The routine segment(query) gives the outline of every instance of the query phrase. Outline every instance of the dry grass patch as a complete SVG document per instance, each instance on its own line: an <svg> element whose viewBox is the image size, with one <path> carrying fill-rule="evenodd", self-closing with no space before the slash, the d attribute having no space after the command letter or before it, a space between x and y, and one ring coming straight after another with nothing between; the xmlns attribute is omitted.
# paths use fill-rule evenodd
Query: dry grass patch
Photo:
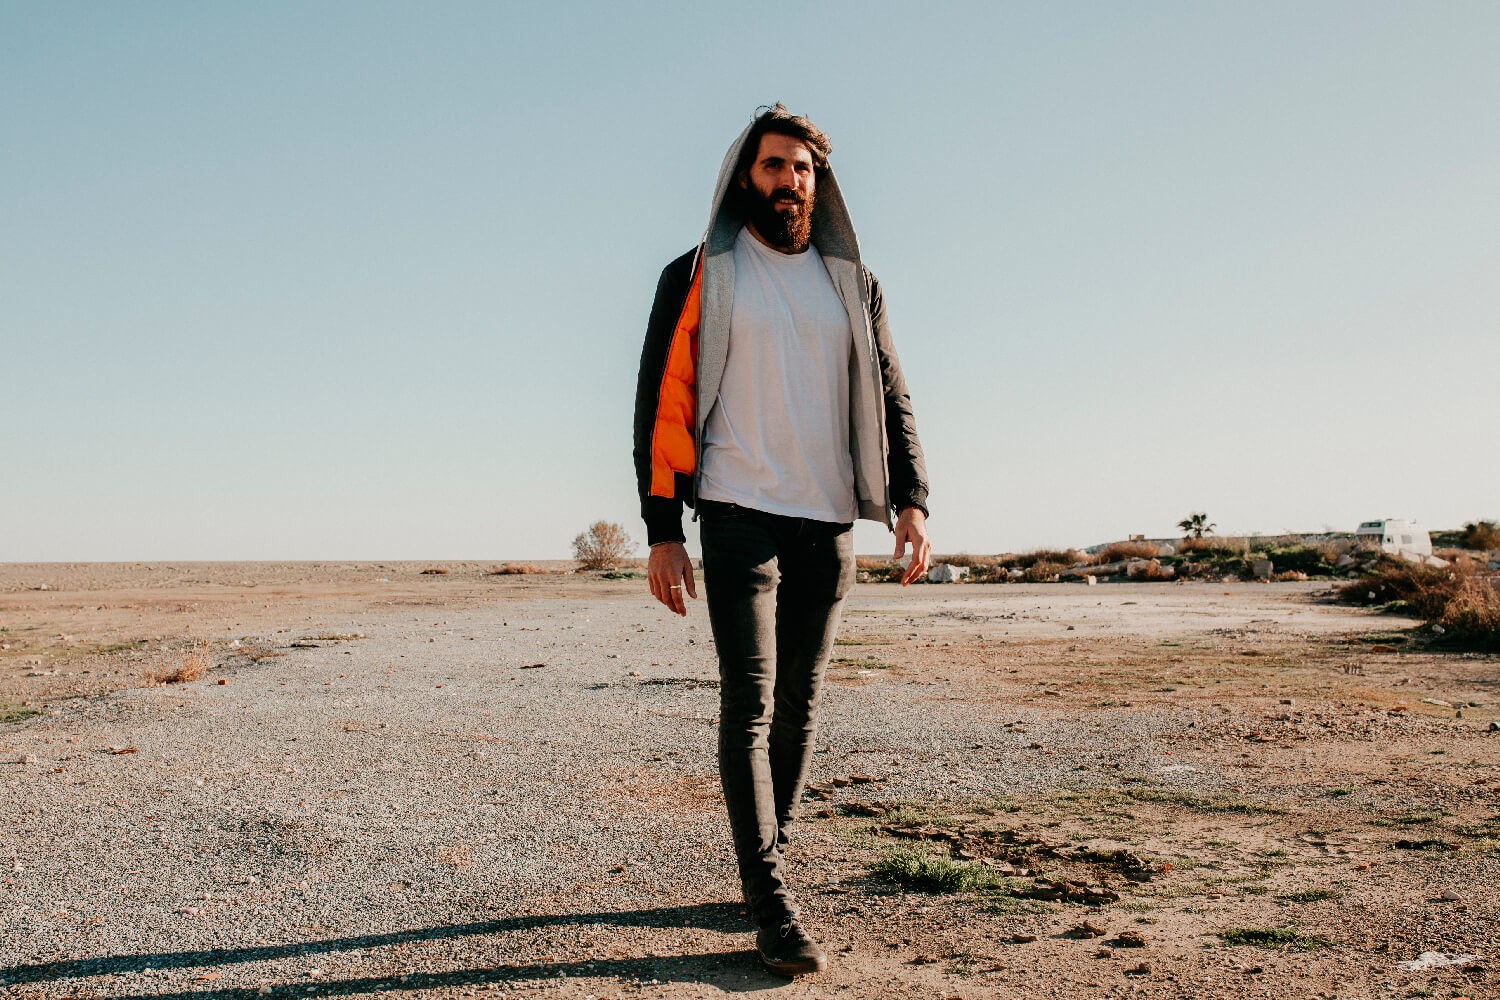
<svg viewBox="0 0 1500 1000"><path fill-rule="evenodd" d="M174 667L151 674L149 679L158 684L167 684L188 683L199 679L213 665L212 660L205 651L195 650L185 655L181 661Z"/></svg>
<svg viewBox="0 0 1500 1000"><path fill-rule="evenodd" d="M1444 644L1475 650L1500 650L1500 592L1496 578L1476 572L1469 563L1440 568L1388 558L1381 561L1370 574L1337 588L1338 599L1344 603L1380 607L1386 610L1411 614L1435 623L1434 632Z"/></svg>
<svg viewBox="0 0 1500 1000"><path fill-rule="evenodd" d="M505 563L486 571L486 576L529 575L544 572L540 568L528 563Z"/></svg>
<svg viewBox="0 0 1500 1000"><path fill-rule="evenodd" d="M1132 559L1150 559L1158 557L1158 546L1142 542L1115 542L1104 547L1090 559L1091 563L1097 565Z"/></svg>
<svg viewBox="0 0 1500 1000"><path fill-rule="evenodd" d="M1476 576L1469 576L1461 579L1436 621L1452 636L1452 640L1472 648L1500 651L1500 594L1495 580Z"/></svg>
<svg viewBox="0 0 1500 1000"><path fill-rule="evenodd" d="M1048 560L1039 560L1024 568L1023 579L1027 582L1035 583L1040 582L1051 582L1056 580L1059 574L1071 567L1072 563Z"/></svg>
<svg viewBox="0 0 1500 1000"><path fill-rule="evenodd" d="M40 713L41 709L33 706L0 701L0 723L16 722Z"/></svg>

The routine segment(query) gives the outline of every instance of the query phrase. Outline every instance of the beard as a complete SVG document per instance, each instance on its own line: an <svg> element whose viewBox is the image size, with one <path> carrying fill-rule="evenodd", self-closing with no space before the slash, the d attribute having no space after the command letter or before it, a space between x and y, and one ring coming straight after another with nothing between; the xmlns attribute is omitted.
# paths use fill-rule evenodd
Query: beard
<svg viewBox="0 0 1500 1000"><path fill-rule="evenodd" d="M809 243L815 194L798 195L788 188L777 188L764 195L751 183L744 191L748 204L748 217L757 232L769 243L779 249L792 252L803 252ZM798 203L792 206L779 206L776 201L782 198L796 199Z"/></svg>

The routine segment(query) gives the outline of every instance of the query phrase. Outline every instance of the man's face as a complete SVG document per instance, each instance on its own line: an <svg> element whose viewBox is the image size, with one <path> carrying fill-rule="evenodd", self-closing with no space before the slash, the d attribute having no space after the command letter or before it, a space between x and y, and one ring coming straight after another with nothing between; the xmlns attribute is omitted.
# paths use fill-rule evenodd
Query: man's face
<svg viewBox="0 0 1500 1000"><path fill-rule="evenodd" d="M749 220L754 229L766 242L783 251L799 252L806 248L810 237L812 211L814 206L815 169L812 154L804 142L789 136L769 132L761 137L756 157L740 183L746 194Z"/></svg>

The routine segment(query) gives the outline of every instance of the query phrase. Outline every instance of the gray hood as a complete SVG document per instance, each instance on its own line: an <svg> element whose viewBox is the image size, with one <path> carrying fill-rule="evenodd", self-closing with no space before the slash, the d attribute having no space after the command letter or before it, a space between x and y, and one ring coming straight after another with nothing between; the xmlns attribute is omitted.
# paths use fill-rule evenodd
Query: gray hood
<svg viewBox="0 0 1500 1000"><path fill-rule="evenodd" d="M825 258L832 257L857 263L861 260L857 238L831 164L817 173L811 242ZM738 162L749 134L754 125L753 120L731 144L723 160L714 191L708 228L704 238L705 255L711 256L731 252L737 236L745 221L742 215L728 204L728 196Z"/></svg>
<svg viewBox="0 0 1500 1000"><path fill-rule="evenodd" d="M850 369L850 449L854 464L856 499L860 517L891 525L886 450L884 397L869 308L869 278L861 262L857 238L831 164L817 174L811 238L849 315L853 348ZM697 469L702 470L704 431L721 384L727 359L734 279L733 246L746 220L727 200L742 150L754 123L743 130L727 150L715 187L710 217L699 264L702 274L696 419Z"/></svg>

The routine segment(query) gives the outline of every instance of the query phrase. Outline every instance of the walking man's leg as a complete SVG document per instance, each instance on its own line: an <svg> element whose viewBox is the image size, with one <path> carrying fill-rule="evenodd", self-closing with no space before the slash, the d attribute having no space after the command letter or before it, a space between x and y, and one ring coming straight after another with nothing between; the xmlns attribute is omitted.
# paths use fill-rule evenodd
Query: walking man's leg
<svg viewBox="0 0 1500 1000"><path fill-rule="evenodd" d="M741 510L733 516L703 515L701 532L706 596L720 666L719 768L744 895L753 921L760 927L778 924L793 915L791 900L782 876L769 748L776 670L775 611L777 585L780 577L773 519Z"/></svg>
<svg viewBox="0 0 1500 1000"><path fill-rule="evenodd" d="M788 827L795 821L811 760L824 672L840 622L842 603L854 579L852 526L802 521L795 536L782 550L776 608L776 667L773 715L769 740L769 752L774 788L779 846L784 850L788 842Z"/></svg>
<svg viewBox="0 0 1500 1000"><path fill-rule="evenodd" d="M766 967L787 975L824 969L827 958L796 921L796 908L784 879L782 851L806 778L813 743L823 670L832 646L842 600L853 579L852 532L848 527L774 516L733 508L719 516L705 511L702 522L705 585L720 666L721 702L719 745L720 770L745 900L758 927L757 950Z"/></svg>

